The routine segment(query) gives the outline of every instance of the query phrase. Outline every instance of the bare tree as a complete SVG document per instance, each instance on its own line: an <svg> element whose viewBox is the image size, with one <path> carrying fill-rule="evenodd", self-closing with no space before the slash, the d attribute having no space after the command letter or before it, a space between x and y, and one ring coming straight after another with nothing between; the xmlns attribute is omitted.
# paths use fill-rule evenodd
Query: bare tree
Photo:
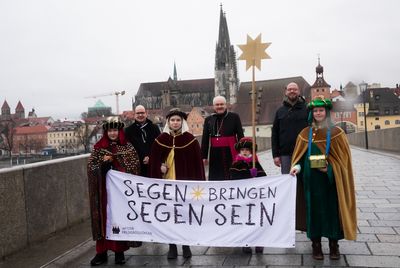
<svg viewBox="0 0 400 268"><path fill-rule="evenodd" d="M8 153L11 158L14 142L14 132L15 122L11 120L7 120L9 121L3 121L0 125L0 149L4 150L4 151L8 152Z"/></svg>

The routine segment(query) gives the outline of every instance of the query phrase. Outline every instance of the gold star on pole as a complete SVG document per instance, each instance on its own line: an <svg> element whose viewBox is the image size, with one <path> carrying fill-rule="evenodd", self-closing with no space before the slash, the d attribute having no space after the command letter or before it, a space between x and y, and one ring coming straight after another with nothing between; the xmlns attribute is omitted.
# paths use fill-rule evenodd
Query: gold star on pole
<svg viewBox="0 0 400 268"><path fill-rule="evenodd" d="M238 45L240 49L241 49L243 53L242 54L239 58L239 60L246 60L246 70L247 70L252 66L254 66L261 70L261 59L268 59L272 58L264 51L270 46L271 43L262 43L261 40L261 34L259 34L256 39L253 40L248 34L247 37L247 43L242 45Z"/></svg>

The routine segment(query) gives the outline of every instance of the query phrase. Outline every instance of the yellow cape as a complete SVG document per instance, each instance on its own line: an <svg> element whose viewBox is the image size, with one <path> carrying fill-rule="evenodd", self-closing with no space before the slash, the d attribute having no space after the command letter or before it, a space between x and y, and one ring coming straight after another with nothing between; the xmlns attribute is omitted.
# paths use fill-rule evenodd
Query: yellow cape
<svg viewBox="0 0 400 268"><path fill-rule="evenodd" d="M356 238L357 221L356 212L356 205L354 181L352 167L350 150L346 135L343 130L337 127L333 127L331 130L331 143L329 155L327 160L332 167L335 179L339 206L339 213L345 239L350 240L355 240ZM308 141L309 127L307 127L301 131L297 138L295 148L292 157L292 166L298 163L302 157L307 152L308 146ZM326 129L321 129L317 131L314 142L322 152L325 152L326 144Z"/></svg>

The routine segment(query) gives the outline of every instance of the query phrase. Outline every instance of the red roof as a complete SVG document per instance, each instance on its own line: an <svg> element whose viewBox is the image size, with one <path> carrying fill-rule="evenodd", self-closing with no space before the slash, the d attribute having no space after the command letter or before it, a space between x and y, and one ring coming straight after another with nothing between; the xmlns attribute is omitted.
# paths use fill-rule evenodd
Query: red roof
<svg viewBox="0 0 400 268"><path fill-rule="evenodd" d="M49 128L48 126L38 125L37 126L33 126L19 127L14 128L15 134L16 135L34 134L38 134L47 133Z"/></svg>

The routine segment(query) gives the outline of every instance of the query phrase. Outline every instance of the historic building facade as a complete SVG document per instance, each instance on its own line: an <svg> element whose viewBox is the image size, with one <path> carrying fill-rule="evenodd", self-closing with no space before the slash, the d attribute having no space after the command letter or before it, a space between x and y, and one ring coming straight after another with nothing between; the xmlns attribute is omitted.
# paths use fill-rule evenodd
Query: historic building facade
<svg viewBox="0 0 400 268"><path fill-rule="evenodd" d="M148 109L155 110L157 109L165 111L173 107L183 108L189 112L192 107L198 107L211 106L213 98L217 95L222 95L226 97L228 103L232 104L236 103L239 81L237 74L236 56L233 45L230 42L226 18L221 5L219 28L219 35L216 47L215 62L215 78L184 80L178 80L176 65L174 64L173 78L169 77L167 81L144 83L140 84L138 91L132 104L133 108L139 104L144 106Z"/></svg>

